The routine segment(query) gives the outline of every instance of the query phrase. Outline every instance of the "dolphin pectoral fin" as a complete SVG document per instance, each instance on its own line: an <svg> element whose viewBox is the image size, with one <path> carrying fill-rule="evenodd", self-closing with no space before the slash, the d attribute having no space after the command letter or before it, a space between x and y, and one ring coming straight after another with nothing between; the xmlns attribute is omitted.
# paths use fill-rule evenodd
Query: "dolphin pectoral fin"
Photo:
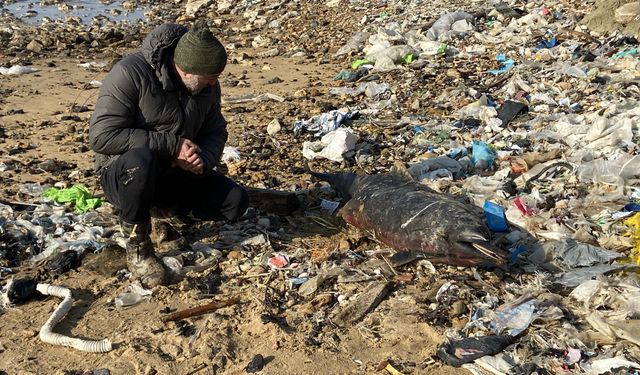
<svg viewBox="0 0 640 375"><path fill-rule="evenodd" d="M421 251L402 251L394 254L389 260L393 267L397 267L405 265L413 262L419 259L426 259L425 253Z"/></svg>

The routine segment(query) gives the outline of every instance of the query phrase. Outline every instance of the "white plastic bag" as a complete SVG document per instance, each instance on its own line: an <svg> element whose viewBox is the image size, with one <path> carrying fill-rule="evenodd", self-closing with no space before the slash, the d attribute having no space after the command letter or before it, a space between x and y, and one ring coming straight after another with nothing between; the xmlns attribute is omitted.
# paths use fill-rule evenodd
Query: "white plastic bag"
<svg viewBox="0 0 640 375"><path fill-rule="evenodd" d="M304 142L303 147L303 156L308 159L313 159L318 157L328 159L333 161L340 162L343 160L343 154L354 149L358 138L350 129L344 128L340 128L323 136L320 141L314 142Z"/></svg>

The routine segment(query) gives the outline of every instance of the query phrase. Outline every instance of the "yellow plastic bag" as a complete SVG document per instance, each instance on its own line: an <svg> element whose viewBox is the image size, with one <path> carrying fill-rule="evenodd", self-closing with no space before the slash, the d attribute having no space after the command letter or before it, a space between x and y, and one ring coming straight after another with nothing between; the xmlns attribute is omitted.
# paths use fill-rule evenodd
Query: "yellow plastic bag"
<svg viewBox="0 0 640 375"><path fill-rule="evenodd" d="M634 242L634 246L630 253L630 259L637 264L640 264L640 213L636 213L636 214L624 220L624 224L630 227L630 231L624 235L631 237Z"/></svg>

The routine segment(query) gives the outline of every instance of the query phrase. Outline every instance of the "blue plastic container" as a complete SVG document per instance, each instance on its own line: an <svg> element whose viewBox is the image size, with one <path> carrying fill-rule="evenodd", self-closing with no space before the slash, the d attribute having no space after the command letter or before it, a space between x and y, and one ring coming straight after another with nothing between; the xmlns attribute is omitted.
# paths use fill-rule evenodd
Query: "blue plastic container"
<svg viewBox="0 0 640 375"><path fill-rule="evenodd" d="M487 224L490 230L494 232L508 232L509 230L504 211L504 209L499 205L490 201L485 201L483 208L484 208L484 213Z"/></svg>

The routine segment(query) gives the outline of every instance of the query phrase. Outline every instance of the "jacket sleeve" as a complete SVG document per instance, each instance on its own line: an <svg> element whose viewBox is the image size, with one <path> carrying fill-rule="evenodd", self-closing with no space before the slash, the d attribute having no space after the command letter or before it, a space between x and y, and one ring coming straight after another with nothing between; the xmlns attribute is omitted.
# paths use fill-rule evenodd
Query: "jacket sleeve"
<svg viewBox="0 0 640 375"><path fill-rule="evenodd" d="M195 141L201 149L200 155L204 164L204 173L211 171L217 165L221 158L226 141L228 137L227 124L221 112L220 100L221 94L219 83L214 89L214 102L207 114L205 123L198 134Z"/></svg>
<svg viewBox="0 0 640 375"><path fill-rule="evenodd" d="M165 132L159 132L145 129L145 124L139 123L137 114L140 98L140 80L135 73L130 72L125 65L120 63L115 65L103 82L91 121L89 132L89 138L91 149L98 153L108 155L116 155L121 154L133 148L147 148L158 151L160 156L171 158L176 153L179 140L177 135Z"/></svg>

